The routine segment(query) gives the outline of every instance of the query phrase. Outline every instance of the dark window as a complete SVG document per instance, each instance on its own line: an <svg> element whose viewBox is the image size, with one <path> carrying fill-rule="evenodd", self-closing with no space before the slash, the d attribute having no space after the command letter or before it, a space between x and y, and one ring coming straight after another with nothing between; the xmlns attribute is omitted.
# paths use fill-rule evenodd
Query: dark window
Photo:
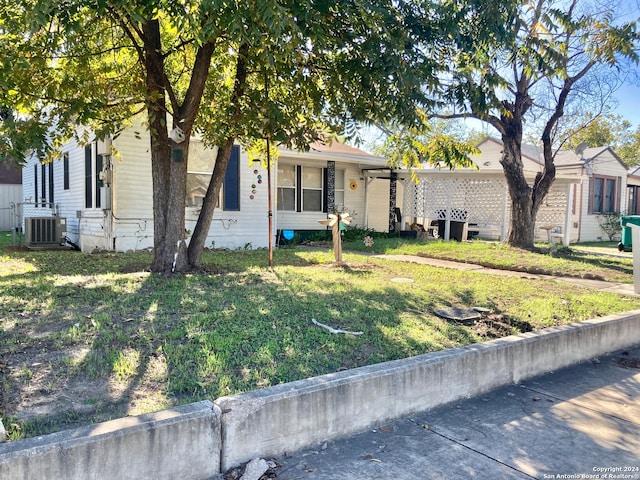
<svg viewBox="0 0 640 480"><path fill-rule="evenodd" d="M103 165L103 158L100 154L96 158L95 181L95 204L96 208L101 208L101 197L100 190L103 185L103 181L99 178L102 171Z"/></svg>
<svg viewBox="0 0 640 480"><path fill-rule="evenodd" d="M618 212L618 204L620 184L620 179L615 177L593 176L590 180L589 213L594 214L611 213Z"/></svg>
<svg viewBox="0 0 640 480"><path fill-rule="evenodd" d="M225 174L223 186L223 209L236 211L240 210L240 146L234 145L231 152L229 162Z"/></svg>
<svg viewBox="0 0 640 480"><path fill-rule="evenodd" d="M92 196L93 186L92 163L92 148L90 144L85 147L85 208L92 208L93 206Z"/></svg>
<svg viewBox="0 0 640 480"><path fill-rule="evenodd" d="M34 195L34 202L36 207L38 207L39 201L38 180L38 164L34 165L34 186L35 190Z"/></svg>
<svg viewBox="0 0 640 480"><path fill-rule="evenodd" d="M42 206L44 207L46 203L47 194L46 189L47 181L46 170L46 166L45 164L41 164L41 196Z"/></svg>
<svg viewBox="0 0 640 480"><path fill-rule="evenodd" d="M48 174L49 192L49 196L50 208L54 208L54 164L52 161L48 166Z"/></svg>
<svg viewBox="0 0 640 480"><path fill-rule="evenodd" d="M69 190L70 186L69 185L69 156L66 152L63 156L63 186L64 190Z"/></svg>

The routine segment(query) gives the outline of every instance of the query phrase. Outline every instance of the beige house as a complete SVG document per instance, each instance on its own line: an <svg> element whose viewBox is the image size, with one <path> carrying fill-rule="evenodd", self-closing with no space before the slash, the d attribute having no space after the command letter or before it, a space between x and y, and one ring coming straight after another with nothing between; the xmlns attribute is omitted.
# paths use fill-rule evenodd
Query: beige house
<svg viewBox="0 0 640 480"><path fill-rule="evenodd" d="M415 171L420 181L415 185L405 182L403 211L405 215L405 230L412 221L429 226L439 220L441 230L443 226L450 231L439 231L439 235L446 238L451 230L451 222L464 222L468 231L483 237L505 239L510 223L510 201L502 167L500 163L502 144L500 140L489 137L477 146L481 153L471 158L477 168L465 168L452 171L430 167ZM569 151L560 151L556 156L556 179L536 218L536 240L559 240L567 245L571 242L604 240L608 237L599 225L599 216L613 212L626 212L628 203L636 208L640 205L638 194L640 186L640 175L634 179L637 188L632 189L627 197L627 168L609 147L586 148L580 153ZM542 150L535 146L523 145L522 156L525 173L531 182L543 167Z"/></svg>

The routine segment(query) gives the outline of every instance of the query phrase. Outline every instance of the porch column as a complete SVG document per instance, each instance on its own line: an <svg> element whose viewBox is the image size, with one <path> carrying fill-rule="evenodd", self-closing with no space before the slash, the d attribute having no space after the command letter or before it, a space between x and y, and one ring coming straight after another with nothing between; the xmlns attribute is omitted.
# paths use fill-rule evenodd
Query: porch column
<svg viewBox="0 0 640 480"><path fill-rule="evenodd" d="M389 206L389 233L394 232L396 227L396 222L395 211L396 203L397 181L397 172L391 170L390 177L390 183Z"/></svg>
<svg viewBox="0 0 640 480"><path fill-rule="evenodd" d="M572 190L573 184L569 183L567 187L567 198L565 216L565 222L563 232L563 246L569 246L570 242L572 221L573 199Z"/></svg>
<svg viewBox="0 0 640 480"><path fill-rule="evenodd" d="M335 161L328 161L327 164L327 198L326 196L327 205L326 205L328 213L334 213L335 207Z"/></svg>

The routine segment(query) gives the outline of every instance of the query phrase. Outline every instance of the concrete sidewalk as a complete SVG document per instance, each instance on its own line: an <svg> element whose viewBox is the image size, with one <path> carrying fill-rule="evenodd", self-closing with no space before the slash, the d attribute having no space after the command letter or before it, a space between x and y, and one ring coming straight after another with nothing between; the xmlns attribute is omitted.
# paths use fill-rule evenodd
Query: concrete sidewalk
<svg viewBox="0 0 640 480"><path fill-rule="evenodd" d="M478 397L458 402L374 428L360 434L278 458L277 478L281 480L448 479L482 479L621 478L640 479L640 346L542 376L516 385L504 387Z"/></svg>
<svg viewBox="0 0 640 480"><path fill-rule="evenodd" d="M561 282L594 289L600 291L625 295L637 295L634 290L634 285L630 283L609 282L601 280L589 279L573 277L565 277L516 271L503 269L488 268L477 264L451 261L414 255L401 255L382 254L378 255L371 255L371 257L398 261L409 262L443 268L447 268L468 271L497 275L508 276L538 280L545 280Z"/></svg>

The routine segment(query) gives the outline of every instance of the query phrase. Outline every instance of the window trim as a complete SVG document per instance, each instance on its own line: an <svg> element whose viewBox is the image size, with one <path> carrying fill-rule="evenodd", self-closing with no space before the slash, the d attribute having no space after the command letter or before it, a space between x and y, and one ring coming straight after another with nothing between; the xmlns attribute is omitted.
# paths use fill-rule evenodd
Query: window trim
<svg viewBox="0 0 640 480"><path fill-rule="evenodd" d="M588 213L588 214L597 215L612 213L619 213L620 209L620 192L622 180L620 177L605 175L592 175L589 179ZM607 182L613 182L613 200L612 198L613 207L611 211L603 211L606 203L606 190ZM596 205L595 197L596 191L596 182L601 179L603 188L599 205Z"/></svg>

